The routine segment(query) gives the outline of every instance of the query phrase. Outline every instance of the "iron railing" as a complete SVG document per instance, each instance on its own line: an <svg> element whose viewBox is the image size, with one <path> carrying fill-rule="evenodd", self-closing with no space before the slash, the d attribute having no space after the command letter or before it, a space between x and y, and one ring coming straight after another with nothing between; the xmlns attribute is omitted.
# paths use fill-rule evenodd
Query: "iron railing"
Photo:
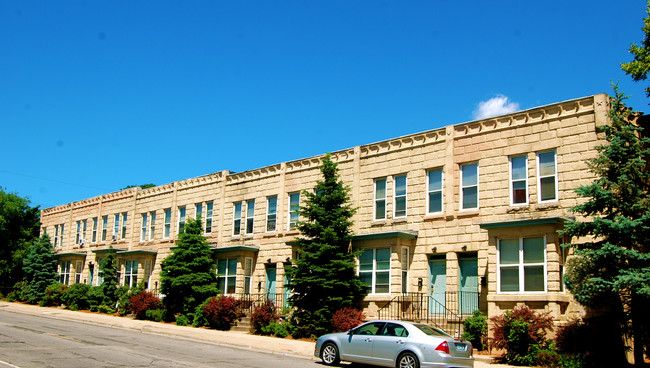
<svg viewBox="0 0 650 368"><path fill-rule="evenodd" d="M276 310L280 313L285 306L285 296L282 294L274 294L259 293L255 294L238 294L233 296L241 303L243 309L249 317L253 311L255 307L263 303L268 300L272 302L276 308Z"/></svg>

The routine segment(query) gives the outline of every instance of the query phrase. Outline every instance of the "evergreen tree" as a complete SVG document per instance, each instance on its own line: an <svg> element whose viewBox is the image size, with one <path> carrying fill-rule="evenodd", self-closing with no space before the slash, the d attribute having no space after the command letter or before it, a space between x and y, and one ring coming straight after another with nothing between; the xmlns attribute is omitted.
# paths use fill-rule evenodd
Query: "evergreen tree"
<svg viewBox="0 0 650 368"><path fill-rule="evenodd" d="M119 298L118 293L118 287L119 283L118 276L118 266L116 260L116 252L111 245L106 257L100 260L98 276L103 280L99 287L103 296L103 300L102 304L111 308L114 308Z"/></svg>
<svg viewBox="0 0 650 368"><path fill-rule="evenodd" d="M648 2L646 11L647 15L644 21L643 31L645 36L641 45L633 44L630 47L630 52L634 57L633 61L626 63L622 63L621 68L626 74L631 75L634 81L646 80L649 72L650 72L650 2ZM650 97L650 87L647 87L645 90L648 97Z"/></svg>
<svg viewBox="0 0 650 368"><path fill-rule="evenodd" d="M643 364L643 344L648 342L648 313L650 305L650 173L647 169L650 157L650 140L643 136L643 129L635 123L635 115L622 104L625 98L615 85L615 93L609 112L610 124L598 127L599 132L604 133L607 144L597 147L599 155L588 162L590 169L598 176L594 182L576 189L579 195L589 199L585 202L576 206L571 210L584 216L586 220L568 222L561 233L577 238L577 243L571 244L576 256L569 261L565 283L578 302L585 306L598 309L606 308L612 318L618 318L622 329L634 338L634 356L638 366Z"/></svg>
<svg viewBox="0 0 650 368"><path fill-rule="evenodd" d="M196 307L209 298L218 294L215 266L215 262L209 245L202 233L202 227L200 219L190 219L185 228L185 232L180 234L176 243L177 247L173 249L173 253L162 262L161 281L161 292L164 296L163 303L167 308L168 312L175 314L179 313L184 314L195 311Z"/></svg>
<svg viewBox="0 0 650 368"><path fill-rule="evenodd" d="M23 260L23 270L25 274L25 280L28 284L26 292L27 301L33 304L37 303L42 299L45 294L45 289L50 285L58 281L57 262L53 253L53 247L48 236L45 232L38 240L33 243L28 254Z"/></svg>
<svg viewBox="0 0 650 368"><path fill-rule="evenodd" d="M352 217L355 211L349 203L348 189L339 178L337 164L332 161L328 153L324 158L320 167L323 178L317 182L313 192L303 191L302 195L306 198L305 205L300 208L300 215L303 220L298 222L297 228L302 234L297 240L298 256L294 261L295 267L287 268L291 278L289 286L293 293L289 300L294 310L292 317L296 335L300 337L317 336L332 330L332 317L335 311L345 307L359 307L361 301L367 293L366 286L356 275L356 266L355 257L359 254L351 251L352 231Z"/></svg>

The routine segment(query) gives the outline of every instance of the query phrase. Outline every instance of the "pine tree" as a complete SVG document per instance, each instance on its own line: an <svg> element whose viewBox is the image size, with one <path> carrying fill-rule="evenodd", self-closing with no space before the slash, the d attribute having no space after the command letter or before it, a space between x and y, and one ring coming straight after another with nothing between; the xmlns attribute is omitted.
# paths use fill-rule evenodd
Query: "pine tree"
<svg viewBox="0 0 650 368"><path fill-rule="evenodd" d="M626 63L622 63L621 68L626 74L631 75L634 81L646 80L649 72L650 72L650 2L649 0L646 11L647 15L644 19L644 25L642 29L644 33L644 39L641 45L633 44L630 47L630 53L634 56L634 60ZM646 87L645 91L648 97L650 97L650 87Z"/></svg>
<svg viewBox="0 0 650 368"><path fill-rule="evenodd" d="M50 285L58 281L57 265L57 261L54 256L53 251L53 247L48 236L45 232L40 238L33 243L28 254L23 260L23 271L25 275L25 280L28 284L26 292L27 301L33 304L37 303L42 299L45 294L45 289Z"/></svg>
<svg viewBox="0 0 650 368"><path fill-rule="evenodd" d="M359 307L361 301L367 293L366 286L356 275L356 252L351 251L352 231L352 217L355 211L349 203L348 189L339 178L337 164L331 161L331 157L328 153L324 158L320 167L323 178L317 182L313 192L303 191L302 195L306 198L305 205L300 208L301 221L296 225L301 234L297 240L298 256L294 261L295 267L287 268L291 278L289 286L293 293L289 301L294 310L292 317L295 330L294 334L300 337L317 336L332 330L332 317L334 312L344 307Z"/></svg>
<svg viewBox="0 0 650 368"><path fill-rule="evenodd" d="M103 296L103 300L102 305L109 306L110 308L114 308L119 298L118 295L118 287L119 283L118 276L118 272L116 260L116 251L110 246L107 256L100 261L98 276L103 280L99 287Z"/></svg>
<svg viewBox="0 0 650 368"><path fill-rule="evenodd" d="M179 313L183 314L194 312L195 308L207 299L218 294L215 266L215 262L209 245L202 233L202 225L200 219L190 219L187 223L184 233L180 234L176 243L177 247L173 249L173 253L162 262L161 281L161 292L164 296L163 302L169 313L175 314Z"/></svg>
<svg viewBox="0 0 650 368"><path fill-rule="evenodd" d="M643 364L643 344L648 342L650 295L650 173L647 169L650 157L650 139L643 136L643 129L635 123L636 116L622 104L625 98L616 85L615 93L609 112L610 124L598 127L599 132L604 133L607 144L597 147L599 154L596 158L588 161L589 167L598 177L595 181L576 190L579 195L589 199L585 202L576 206L571 210L584 216L587 220L568 222L561 233L578 238L578 242L570 245L574 248L576 256L569 261L565 283L577 301L585 306L598 309L607 308L612 318L618 318L622 329L634 338L634 356L638 365Z"/></svg>

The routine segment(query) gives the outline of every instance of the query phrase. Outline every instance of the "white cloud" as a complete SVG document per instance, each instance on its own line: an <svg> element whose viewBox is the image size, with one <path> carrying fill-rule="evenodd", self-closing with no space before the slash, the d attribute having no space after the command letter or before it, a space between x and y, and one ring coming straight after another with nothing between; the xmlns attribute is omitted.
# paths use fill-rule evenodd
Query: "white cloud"
<svg viewBox="0 0 650 368"><path fill-rule="evenodd" d="M518 103L507 101L509 100L507 96L499 95L486 101L481 101L478 105L477 109L473 113L475 119L483 119L492 117L511 113L520 110Z"/></svg>

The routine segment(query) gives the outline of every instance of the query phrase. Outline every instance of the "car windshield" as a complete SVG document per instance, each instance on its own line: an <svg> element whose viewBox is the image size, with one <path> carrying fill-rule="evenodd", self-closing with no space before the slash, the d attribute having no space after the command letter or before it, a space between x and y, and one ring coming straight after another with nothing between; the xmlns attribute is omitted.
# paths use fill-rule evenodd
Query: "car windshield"
<svg viewBox="0 0 650 368"><path fill-rule="evenodd" d="M448 334L442 330L425 324L414 324L416 325L413 325L426 334L430 336L437 336L450 337L452 336Z"/></svg>

